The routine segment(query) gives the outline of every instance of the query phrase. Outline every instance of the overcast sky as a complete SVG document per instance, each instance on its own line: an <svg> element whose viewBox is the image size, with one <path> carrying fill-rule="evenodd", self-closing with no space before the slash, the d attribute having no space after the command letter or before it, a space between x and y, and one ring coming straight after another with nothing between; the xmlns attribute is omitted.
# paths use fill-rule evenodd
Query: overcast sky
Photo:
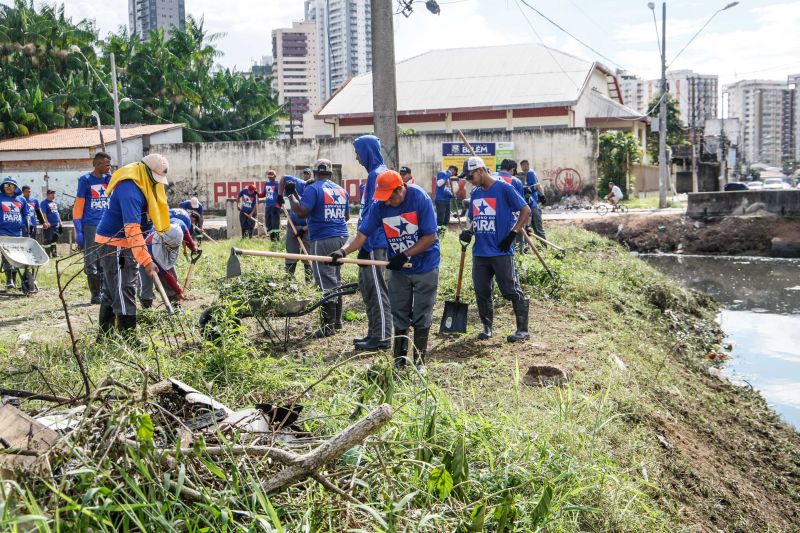
<svg viewBox="0 0 800 533"><path fill-rule="evenodd" d="M395 15L396 58L400 60L433 49L530 42L540 42L589 59L597 59L611 67L623 67L647 79L659 77L659 53L652 13L644 0L525 0L595 50L588 49L565 34L517 0L441 0L441 15L435 16L426 11L423 0L417 0L411 18ZM739 5L719 14L683 54L671 65L671 69L688 68L705 74L718 74L722 83L745 79L785 79L788 74L800 72L800 1L742 0ZM303 0L186 0L186 12L205 19L207 30L226 34L218 43L225 55L219 60L222 65L244 70L263 55L271 55L271 29L288 26L303 17ZM727 4L729 0L670 0L668 4L667 29L667 57L668 63L715 11ZM94 19L102 36L127 23L127 0L66 0L66 13L76 21L83 18ZM657 8L660 28L660 1ZM0 0L9 5L12 0Z"/></svg>

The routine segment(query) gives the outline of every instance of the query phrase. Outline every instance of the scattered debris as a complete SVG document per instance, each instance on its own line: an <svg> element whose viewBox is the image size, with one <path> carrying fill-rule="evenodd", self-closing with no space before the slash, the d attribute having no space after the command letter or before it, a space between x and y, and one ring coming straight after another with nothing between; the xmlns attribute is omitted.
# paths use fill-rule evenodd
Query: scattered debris
<svg viewBox="0 0 800 533"><path fill-rule="evenodd" d="M612 359L619 368L620 370L625 371L627 370L627 366L624 361L615 354L612 354L611 357Z"/></svg>
<svg viewBox="0 0 800 533"><path fill-rule="evenodd" d="M39 458L43 453L55 446L59 438L59 434L31 417L10 404L0 405L0 479L9 479L14 477L14 473L19 470L29 473L42 473L48 469L48 462Z"/></svg>
<svg viewBox="0 0 800 533"><path fill-rule="evenodd" d="M671 450L675 447L674 446L665 436L657 432L656 431L655 435L661 446L667 450Z"/></svg>

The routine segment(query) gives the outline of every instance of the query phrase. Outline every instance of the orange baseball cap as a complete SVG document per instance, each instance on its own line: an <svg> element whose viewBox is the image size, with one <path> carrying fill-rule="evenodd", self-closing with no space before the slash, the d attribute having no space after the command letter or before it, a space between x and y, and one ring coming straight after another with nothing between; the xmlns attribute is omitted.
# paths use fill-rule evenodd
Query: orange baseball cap
<svg viewBox="0 0 800 533"><path fill-rule="evenodd" d="M387 201L397 187L401 187L404 183L402 178L399 173L393 170L387 170L378 175L376 189L373 198L374 201Z"/></svg>

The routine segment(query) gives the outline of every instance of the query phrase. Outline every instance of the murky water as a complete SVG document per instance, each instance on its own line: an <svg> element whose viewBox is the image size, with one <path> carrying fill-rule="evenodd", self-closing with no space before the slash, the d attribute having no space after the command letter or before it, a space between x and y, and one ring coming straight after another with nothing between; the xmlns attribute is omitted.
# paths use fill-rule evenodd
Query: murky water
<svg viewBox="0 0 800 533"><path fill-rule="evenodd" d="M761 258L666 255L641 255L640 257L669 276L680 281L689 287L713 296L725 306L718 319L733 347L732 356L725 365L724 372L733 382L748 383L758 390L783 418L800 430L800 260Z"/></svg>

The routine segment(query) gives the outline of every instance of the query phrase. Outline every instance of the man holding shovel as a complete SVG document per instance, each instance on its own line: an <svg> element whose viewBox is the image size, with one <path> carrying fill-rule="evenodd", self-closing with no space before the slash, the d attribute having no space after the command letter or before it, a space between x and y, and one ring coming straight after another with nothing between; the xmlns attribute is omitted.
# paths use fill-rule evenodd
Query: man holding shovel
<svg viewBox="0 0 800 533"><path fill-rule="evenodd" d="M394 327L394 359L396 367L402 367L406 364L408 348L408 328L414 326L413 355L415 364L422 364L427 350L428 339L438 287L438 271L440 260L440 251L435 210L428 194L417 185L404 183L400 174L389 169L378 176L373 198L375 202L366 218L360 222L357 235L346 246L329 255L336 261L361 247L370 235L381 228L386 234L389 246L388 251L389 264L388 289ZM411 268L403 268L410 260Z"/></svg>
<svg viewBox="0 0 800 533"><path fill-rule="evenodd" d="M523 293L518 280L514 258L514 245L518 232L523 231L530 216L530 208L522 197L515 191L513 186L492 176L481 158L472 156L465 163L466 179L472 183L473 187L468 216L472 222L472 229L461 231L460 240L468 244L474 236L472 275L478 309L483 328L477 337L482 340L492 337L493 310L492 295L492 278L496 280L502 296L512 302L516 320L516 332L506 338L509 343L528 339L529 301ZM519 217L514 217L515 211L519 211Z"/></svg>
<svg viewBox="0 0 800 533"><path fill-rule="evenodd" d="M292 210L288 215L287 227L285 243L286 251L290 253L301 253L301 241L306 252L311 248L308 232L307 219L300 217ZM284 198L291 196L302 196L306 186L306 181L290 175L284 175L280 183L276 203L280 209L284 209ZM296 269L297 261L293 259L285 259L285 270L293 277ZM304 261L303 265L305 273L305 279L309 282L313 277L310 262Z"/></svg>
<svg viewBox="0 0 800 533"><path fill-rule="evenodd" d="M242 237L252 238L258 215L258 195L254 185L250 185L240 191L238 199L239 218L242 233Z"/></svg>
<svg viewBox="0 0 800 533"><path fill-rule="evenodd" d="M319 159L314 168L315 181L305 187L302 196L299 200L293 193L291 184L287 183L284 190L294 213L301 218L306 218L311 246L310 253L314 255L328 255L339 249L346 243L348 236L347 220L349 219L349 198L344 189L330 180L332 173L332 163L325 159ZM342 298L325 302L321 307L321 327L314 334L317 339L335 334L342 326ZM340 264L314 262L312 270L316 283L323 292L328 292L341 286Z"/></svg>

